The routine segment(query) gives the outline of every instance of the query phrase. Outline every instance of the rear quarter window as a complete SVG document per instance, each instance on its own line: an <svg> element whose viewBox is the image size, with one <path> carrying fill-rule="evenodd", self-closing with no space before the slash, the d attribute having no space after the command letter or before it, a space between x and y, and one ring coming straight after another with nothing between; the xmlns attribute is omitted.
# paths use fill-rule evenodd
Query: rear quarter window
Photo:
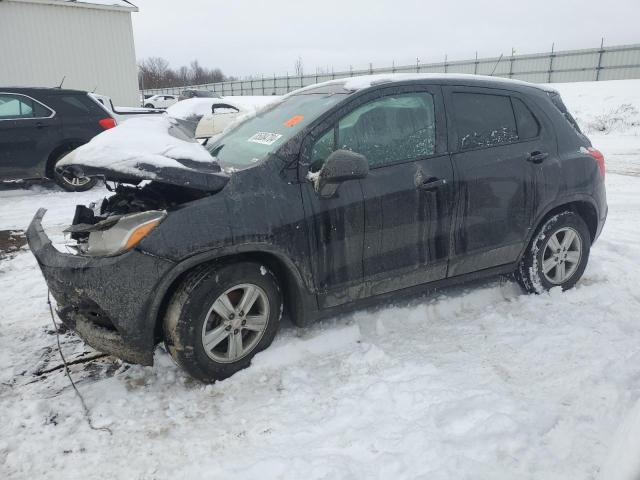
<svg viewBox="0 0 640 480"><path fill-rule="evenodd" d="M61 94L59 95L52 95L50 98L55 101L58 108L57 109L61 114L76 116L98 116L105 117L106 113L97 103L86 95Z"/></svg>
<svg viewBox="0 0 640 480"><path fill-rule="evenodd" d="M523 140L538 137L540 130L540 124L534 115L524 102L518 98L512 97L512 102L516 119L518 134L519 139Z"/></svg>

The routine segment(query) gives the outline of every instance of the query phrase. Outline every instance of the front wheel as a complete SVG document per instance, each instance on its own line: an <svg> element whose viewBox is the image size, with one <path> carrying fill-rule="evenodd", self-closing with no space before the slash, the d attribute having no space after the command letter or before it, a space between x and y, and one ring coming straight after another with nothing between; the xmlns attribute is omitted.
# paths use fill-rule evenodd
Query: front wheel
<svg viewBox="0 0 640 480"><path fill-rule="evenodd" d="M164 320L165 343L174 360L192 376L204 382L211 382L224 379L249 366L254 355L269 346L275 337L282 313L282 297L276 278L265 266L250 261L217 266L213 265L201 267L189 274L175 293L168 307Z"/></svg>
<svg viewBox="0 0 640 480"><path fill-rule="evenodd" d="M65 152L54 160L53 175L53 180L63 189L70 192L81 192L89 190L95 186L97 182L96 178L75 175L70 169L63 167L59 167L57 164L70 152Z"/></svg>
<svg viewBox="0 0 640 480"><path fill-rule="evenodd" d="M541 293L558 286L565 290L572 288L581 277L586 267L590 253L591 239L589 231L583 219L577 214L571 211L566 211L548 218L540 227L522 259L515 274L516 279L526 292L533 293Z"/></svg>

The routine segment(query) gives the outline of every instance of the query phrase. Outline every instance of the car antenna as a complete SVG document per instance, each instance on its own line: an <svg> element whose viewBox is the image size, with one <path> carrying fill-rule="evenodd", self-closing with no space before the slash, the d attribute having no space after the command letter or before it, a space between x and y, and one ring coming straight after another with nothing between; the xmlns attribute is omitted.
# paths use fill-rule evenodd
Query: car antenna
<svg viewBox="0 0 640 480"><path fill-rule="evenodd" d="M91 93L95 93L95 92L97 89L97 84L92 91Z"/></svg>
<svg viewBox="0 0 640 480"><path fill-rule="evenodd" d="M494 73L503 56L502 52L496 63L490 75L491 76L493 76Z"/></svg>
<svg viewBox="0 0 640 480"><path fill-rule="evenodd" d="M64 75L58 87L56 88L61 89L64 82L66 78L66 74L65 77Z"/></svg>

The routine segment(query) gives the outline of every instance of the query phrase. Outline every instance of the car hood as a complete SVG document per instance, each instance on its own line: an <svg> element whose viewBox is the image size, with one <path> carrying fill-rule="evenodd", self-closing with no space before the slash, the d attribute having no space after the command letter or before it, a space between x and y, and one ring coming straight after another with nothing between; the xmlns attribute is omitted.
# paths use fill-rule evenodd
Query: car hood
<svg viewBox="0 0 640 480"><path fill-rule="evenodd" d="M67 169L78 175L101 177L111 181L136 184L147 180L212 192L221 190L229 180L229 176L221 170L220 166L204 147L194 139L190 124L183 125L177 120L164 115L160 117L132 119L95 137L88 143L78 148L69 154L56 165L56 169Z"/></svg>

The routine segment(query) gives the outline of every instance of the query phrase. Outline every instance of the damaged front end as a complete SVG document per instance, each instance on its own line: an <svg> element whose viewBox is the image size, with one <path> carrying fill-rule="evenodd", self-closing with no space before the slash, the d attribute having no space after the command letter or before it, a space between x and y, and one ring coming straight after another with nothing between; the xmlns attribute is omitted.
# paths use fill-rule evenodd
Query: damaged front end
<svg viewBox="0 0 640 480"><path fill-rule="evenodd" d="M113 194L94 204L77 206L73 222L65 231L74 242L65 245L71 253L63 253L53 246L42 225L45 209L39 209L26 232L29 245L38 262L48 286L57 304L57 312L63 322L72 329L89 345L98 350L118 357L128 362L149 365L153 364L153 351L155 344L155 319L150 318L151 302L159 283L176 264L172 261L147 252L139 245L141 241L151 235L172 212L184 204L213 194L224 186L228 177L218 174L216 188L200 189L138 178L119 179L111 189ZM109 181L115 180L109 173L102 171L102 175Z"/></svg>

